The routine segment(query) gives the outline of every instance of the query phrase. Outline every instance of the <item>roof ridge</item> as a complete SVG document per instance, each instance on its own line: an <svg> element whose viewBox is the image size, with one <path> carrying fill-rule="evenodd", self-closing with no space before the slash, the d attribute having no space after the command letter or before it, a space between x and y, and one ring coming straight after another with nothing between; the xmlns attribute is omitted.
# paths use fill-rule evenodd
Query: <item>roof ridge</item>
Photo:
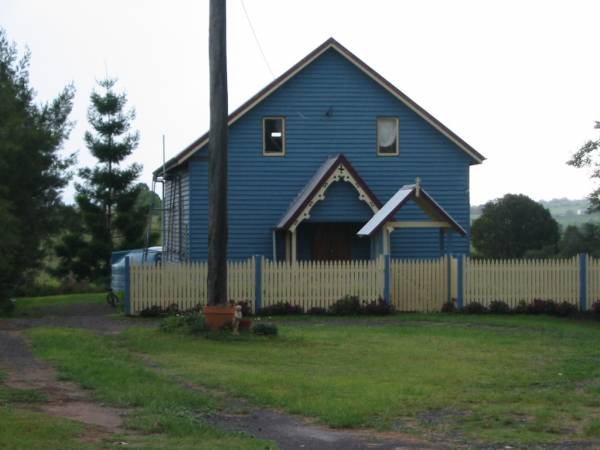
<svg viewBox="0 0 600 450"><path fill-rule="evenodd" d="M259 103L296 75L330 48L334 49L384 88L452 141L479 164L486 158L468 144L420 106L334 38L330 37L320 45L295 64L228 115L227 123L229 127ZM174 157L169 159L165 164L153 172L154 177L159 176L164 167L167 171L182 164L194 154L208 142L209 133L208 131L186 147Z"/></svg>

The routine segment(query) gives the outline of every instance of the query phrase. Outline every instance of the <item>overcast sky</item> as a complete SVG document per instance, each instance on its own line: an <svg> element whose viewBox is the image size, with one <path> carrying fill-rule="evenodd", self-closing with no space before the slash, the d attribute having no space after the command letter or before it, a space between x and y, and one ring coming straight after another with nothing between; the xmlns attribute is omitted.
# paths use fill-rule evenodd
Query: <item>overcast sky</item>
<svg viewBox="0 0 600 450"><path fill-rule="evenodd" d="M478 204L509 192L526 194L537 200L563 197L582 198L593 188L585 172L565 166L565 161L585 140L596 137L593 122L600 119L600 62L598 39L599 1L409 1L245 0L245 5L274 76L278 76L329 37L334 37L489 159L471 169L471 203ZM130 104L138 110L135 126L141 132L141 143L133 158L144 165L143 181L150 184L152 171L162 163L161 136L166 135L167 160L208 129L208 1L62 0L0 0L0 25L23 50L27 44L32 53L31 80L40 100L50 100L71 80L77 88L73 118L77 123L64 150L78 152L81 166L94 163L83 142L89 96L96 80L108 75L119 77L119 87L128 93ZM273 79L255 41L240 0L228 0L229 108L230 112ZM72 187L64 195L72 200Z"/></svg>

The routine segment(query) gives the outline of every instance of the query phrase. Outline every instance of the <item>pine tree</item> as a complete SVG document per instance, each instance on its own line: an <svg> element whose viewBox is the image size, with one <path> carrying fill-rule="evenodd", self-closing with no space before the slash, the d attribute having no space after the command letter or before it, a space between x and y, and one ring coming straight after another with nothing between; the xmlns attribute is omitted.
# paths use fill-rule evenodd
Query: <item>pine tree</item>
<svg viewBox="0 0 600 450"><path fill-rule="evenodd" d="M85 133L85 141L89 150L98 161L94 167L81 169L79 175L83 182L76 184L76 202L81 215L82 227L81 232L67 235L57 249L57 253L61 259L60 270L63 274L71 272L79 279L87 279L100 282L106 281L110 271L111 252L116 249L142 248L144 241L144 230L147 212L137 201L143 189L136 181L142 169L142 165L135 163L122 168L122 163L137 148L139 141L139 132L131 129L132 122L135 118L135 109L126 109L127 101L126 93L115 93L116 79L107 78L98 82L103 92L94 91L91 95L91 104L88 111L88 120L92 130Z"/></svg>

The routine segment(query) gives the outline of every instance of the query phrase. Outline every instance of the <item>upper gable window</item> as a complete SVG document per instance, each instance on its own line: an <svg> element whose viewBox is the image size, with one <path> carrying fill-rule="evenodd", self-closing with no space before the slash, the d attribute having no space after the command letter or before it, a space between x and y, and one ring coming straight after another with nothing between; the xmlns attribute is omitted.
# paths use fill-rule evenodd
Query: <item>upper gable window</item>
<svg viewBox="0 0 600 450"><path fill-rule="evenodd" d="M280 156L285 154L285 119L282 117L268 117L263 119L263 154L267 156Z"/></svg>
<svg viewBox="0 0 600 450"><path fill-rule="evenodd" d="M377 154L386 156L399 154L399 122L398 118L392 117L381 117L377 119Z"/></svg>

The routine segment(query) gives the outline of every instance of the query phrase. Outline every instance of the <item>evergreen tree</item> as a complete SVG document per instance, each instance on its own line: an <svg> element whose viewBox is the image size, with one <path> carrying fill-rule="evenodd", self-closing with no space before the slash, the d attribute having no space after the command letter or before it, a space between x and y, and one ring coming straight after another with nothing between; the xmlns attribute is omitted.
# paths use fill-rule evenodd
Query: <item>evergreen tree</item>
<svg viewBox="0 0 600 450"><path fill-rule="evenodd" d="M110 272L111 252L115 249L139 248L143 246L147 211L138 201L145 185L135 183L142 169L141 165L136 163L122 168L122 163L137 148L139 141L139 132L131 130L131 124L135 117L135 110L126 108L127 98L125 93L117 93L114 89L117 80L108 78L98 82L101 92L94 91L91 95L91 104L88 111L88 120L93 130L85 133L85 139L88 149L98 161L94 167L81 169L78 173L83 182L76 184L76 202L81 215L81 231L69 233L57 248L57 253L62 260L58 271L64 274L71 272L77 278L105 282Z"/></svg>
<svg viewBox="0 0 600 450"><path fill-rule="evenodd" d="M7 298L15 293L25 282L30 274L40 266L44 250L41 243L57 230L59 224L56 212L61 204L60 194L70 177L69 168L74 162L74 155L66 156L61 155L61 149L72 128L72 124L69 120L74 94L74 86L68 85L52 102L39 104L35 100L35 93L29 82L29 53L20 59L15 45L9 41L5 31L0 28L0 228L2 232L0 243L0 312L8 305Z"/></svg>
<svg viewBox="0 0 600 450"><path fill-rule="evenodd" d="M545 254L555 254L557 250L557 245L560 235L558 224L545 207L524 195L506 194L503 198L486 203L483 208L481 216L473 222L471 230L472 242L478 255L488 258L520 258L534 250L543 250Z"/></svg>

